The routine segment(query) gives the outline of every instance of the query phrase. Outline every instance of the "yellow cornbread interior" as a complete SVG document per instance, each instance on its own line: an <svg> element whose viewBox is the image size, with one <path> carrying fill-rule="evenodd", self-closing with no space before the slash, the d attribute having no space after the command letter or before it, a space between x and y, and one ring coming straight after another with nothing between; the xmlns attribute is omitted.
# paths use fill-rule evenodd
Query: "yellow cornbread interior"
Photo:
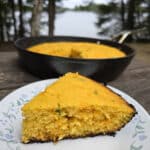
<svg viewBox="0 0 150 150"><path fill-rule="evenodd" d="M66 138L85 137L83 136L102 134L106 134L114 132L118 130L128 122L132 118L135 113L135 109L126 103L123 98L122 98L113 92L103 85L89 79L76 73L68 73L60 78L55 82L49 86L42 92L37 95L26 104L22 108L22 113L24 118L22 128L22 142L25 143L36 141L57 141Z"/></svg>
<svg viewBox="0 0 150 150"><path fill-rule="evenodd" d="M50 43L50 42L48 43L44 43L33 46L28 48L28 50L33 52L38 53L50 55L55 56L67 57L76 58L86 58L90 59L103 58L112 58L125 57L125 53L118 49L113 47L108 46L103 44L99 44L83 42L54 42Z"/></svg>

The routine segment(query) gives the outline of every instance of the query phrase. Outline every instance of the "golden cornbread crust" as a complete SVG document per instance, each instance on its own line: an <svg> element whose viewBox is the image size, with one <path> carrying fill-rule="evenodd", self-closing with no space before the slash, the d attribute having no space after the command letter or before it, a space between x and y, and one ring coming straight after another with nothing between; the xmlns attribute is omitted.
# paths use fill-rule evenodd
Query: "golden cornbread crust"
<svg viewBox="0 0 150 150"><path fill-rule="evenodd" d="M76 73L68 73L62 77L54 83L46 88L45 90L36 96L29 102L23 106L22 110L24 119L23 118L22 139L22 143L39 142L44 142L51 141L55 142L59 140L70 138L75 138L100 135L112 135L123 127L133 118L136 113L135 107L128 103L119 95L114 92L110 89L92 80L82 76Z"/></svg>
<svg viewBox="0 0 150 150"><path fill-rule="evenodd" d="M66 57L74 58L91 59L95 59L116 58L125 57L126 55L124 52L114 47L108 46L103 44L99 44L87 42L50 42L48 43L49 42L45 43L38 44L28 48L28 52L29 51L37 53L49 55L53 56Z"/></svg>

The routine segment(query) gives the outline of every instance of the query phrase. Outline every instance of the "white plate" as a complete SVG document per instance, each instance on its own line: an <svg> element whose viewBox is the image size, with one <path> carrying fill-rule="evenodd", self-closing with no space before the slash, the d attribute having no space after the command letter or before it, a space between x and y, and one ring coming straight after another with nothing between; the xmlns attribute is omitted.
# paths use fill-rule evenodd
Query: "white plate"
<svg viewBox="0 0 150 150"><path fill-rule="evenodd" d="M54 82L57 79L49 79L51 80L46 80L33 83L18 89L13 92L4 98L0 103L0 150L78 150L84 150L82 149L91 150L146 150L150 150L150 117L149 115L140 104L138 104L135 100L119 90L109 86L112 90L119 94L127 100L130 103L134 105L138 113L127 125L118 132L115 137L109 136L100 136L84 138L74 139L70 139L60 141L56 144L52 143L53 142L41 143L23 144L20 142L21 132L21 122L22 120L20 108L27 102L35 95L41 91L48 85Z"/></svg>

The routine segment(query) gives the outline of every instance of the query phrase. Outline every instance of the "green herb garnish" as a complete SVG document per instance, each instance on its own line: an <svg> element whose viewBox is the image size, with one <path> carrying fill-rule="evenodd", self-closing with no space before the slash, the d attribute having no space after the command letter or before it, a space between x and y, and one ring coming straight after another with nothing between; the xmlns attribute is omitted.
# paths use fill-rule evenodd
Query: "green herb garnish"
<svg viewBox="0 0 150 150"><path fill-rule="evenodd" d="M55 111L58 115L61 115L61 110L59 102L58 105Z"/></svg>
<svg viewBox="0 0 150 150"><path fill-rule="evenodd" d="M98 91L96 90L94 90L94 94L97 95L98 95Z"/></svg>

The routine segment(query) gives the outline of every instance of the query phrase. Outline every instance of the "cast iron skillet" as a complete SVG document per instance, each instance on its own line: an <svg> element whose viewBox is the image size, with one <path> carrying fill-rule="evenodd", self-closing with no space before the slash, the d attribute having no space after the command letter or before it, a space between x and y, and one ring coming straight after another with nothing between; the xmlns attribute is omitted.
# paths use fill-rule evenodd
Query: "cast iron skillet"
<svg viewBox="0 0 150 150"><path fill-rule="evenodd" d="M120 75L129 64L131 60L135 54L135 51L131 48L127 46L116 42L105 40L89 38L78 37L64 36L56 36L51 38L49 37L36 37L24 38L18 39L15 43L15 45L18 50L20 64L24 67L30 72L39 77L44 79L49 78L54 78L66 73L67 72L78 72L83 75L88 76L97 81L101 82L106 83L115 79ZM86 59L68 58L55 56L51 56L47 55L34 53L29 51L27 51L27 48L34 45L45 42L55 42L65 41L92 42L90 43L104 44L115 47L121 50L126 53L127 56L122 58L104 59Z"/></svg>

